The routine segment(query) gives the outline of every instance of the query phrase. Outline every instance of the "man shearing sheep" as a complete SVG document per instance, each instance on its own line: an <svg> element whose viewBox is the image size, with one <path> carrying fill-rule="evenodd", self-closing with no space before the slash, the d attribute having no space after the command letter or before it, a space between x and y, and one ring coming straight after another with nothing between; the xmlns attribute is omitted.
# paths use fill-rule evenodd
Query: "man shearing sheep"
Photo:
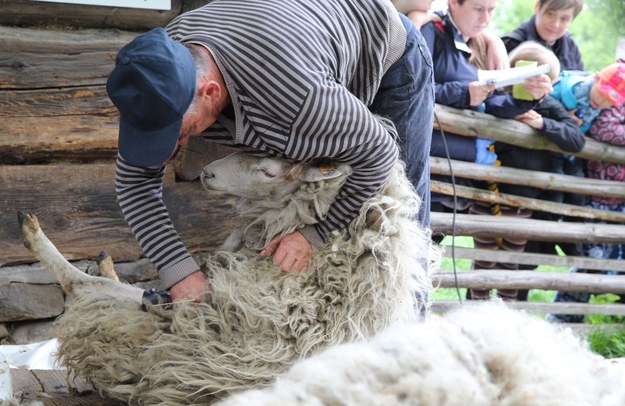
<svg viewBox="0 0 625 406"><path fill-rule="evenodd" d="M307 267L315 246L323 243L329 232L343 228L355 217L363 203L376 192L385 181L399 156L406 162L408 174L423 201L418 218L422 224L429 225L429 151L434 103L431 58L419 31L386 0L317 1L303 0L219 0L178 16L165 29L157 28L139 36L121 49L107 84L108 95L120 112L119 144L116 177L116 191L122 212L147 256L157 267L163 287L170 290L172 300L185 299L197 300L208 287L205 276L176 233L162 199L163 174L167 163L189 136L200 135L210 140L257 153L281 156L300 161L320 157L327 157L350 164L354 170L326 217L316 224L271 241L260 255L273 256L273 262L283 270L303 271ZM400 138L396 141L373 114L391 119Z"/></svg>

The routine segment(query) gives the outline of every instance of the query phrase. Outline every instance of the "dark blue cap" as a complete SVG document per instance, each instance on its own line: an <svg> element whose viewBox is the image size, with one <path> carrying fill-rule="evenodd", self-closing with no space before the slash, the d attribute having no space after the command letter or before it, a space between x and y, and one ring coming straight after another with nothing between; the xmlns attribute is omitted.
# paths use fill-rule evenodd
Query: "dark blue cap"
<svg viewBox="0 0 625 406"><path fill-rule="evenodd" d="M195 65L190 52L184 45L171 39L163 28L156 28L146 33L138 36L120 50L116 59L116 66L109 77L106 88L108 95L120 113L118 149L122 158L133 165L145 167L162 165L170 158L175 149L179 136L183 115L191 103L195 92Z"/></svg>

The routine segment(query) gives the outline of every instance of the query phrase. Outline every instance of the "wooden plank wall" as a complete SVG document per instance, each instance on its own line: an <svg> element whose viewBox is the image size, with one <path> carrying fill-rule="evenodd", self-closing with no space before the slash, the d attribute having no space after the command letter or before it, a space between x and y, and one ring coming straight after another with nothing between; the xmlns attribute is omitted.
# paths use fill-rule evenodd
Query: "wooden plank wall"
<svg viewBox="0 0 625 406"><path fill-rule="evenodd" d="M45 231L61 252L71 259L95 258L104 249L117 261L135 261L143 255L120 212L114 192L114 166L117 144L118 113L106 95L105 84L118 50L140 32L166 23L183 9L207 2L187 2L173 0L174 7L170 12L20 1L0 1L0 24L27 24L21 27L5 25L0 27L0 265L28 262L33 259L23 246L16 219L17 210L34 212L39 218ZM227 153L224 149L207 147L196 142L191 144L194 151L182 151L168 170L164 196L181 237L192 251L203 251L216 248L228 233L234 200L206 195L195 178L204 162ZM121 30L117 28L131 28L137 31ZM175 176L175 168L181 175Z"/></svg>

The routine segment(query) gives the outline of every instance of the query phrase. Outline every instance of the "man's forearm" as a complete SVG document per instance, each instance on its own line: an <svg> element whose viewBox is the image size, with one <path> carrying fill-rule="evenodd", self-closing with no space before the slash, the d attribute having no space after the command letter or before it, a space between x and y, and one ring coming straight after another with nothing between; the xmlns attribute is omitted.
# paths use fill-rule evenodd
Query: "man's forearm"
<svg viewBox="0 0 625 406"><path fill-rule="evenodd" d="M159 272L163 288L168 288L180 280L199 269L195 262L180 239L174 228L165 205L162 200L162 189L164 169L145 169L126 164L122 159L118 158L116 170L116 177L115 188L119 205L124 216L145 254L155 266Z"/></svg>

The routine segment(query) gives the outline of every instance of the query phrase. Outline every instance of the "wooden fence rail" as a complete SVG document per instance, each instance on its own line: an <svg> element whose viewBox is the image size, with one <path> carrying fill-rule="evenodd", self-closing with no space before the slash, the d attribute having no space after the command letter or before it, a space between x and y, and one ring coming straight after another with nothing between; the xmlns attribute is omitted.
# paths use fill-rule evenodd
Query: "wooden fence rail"
<svg viewBox="0 0 625 406"><path fill-rule="evenodd" d="M431 181L432 192L461 197L466 199L523 208L566 216L605 221L611 223L547 221L499 216L482 216L465 214L431 213L432 230L446 235L467 236L483 235L540 241L584 243L625 243L625 213L605 211L529 198L436 181ZM533 289L625 294L625 276L612 276L596 274L493 270L478 270L458 273L442 272L435 276L436 283L442 288L513 289ZM539 189L625 199L625 183L590 179L497 166L491 166L432 157L430 173L468 179L532 187ZM449 132L471 137L479 136L531 149L543 149L555 152L563 152L532 128L518 121L501 119L482 113L437 105L435 126ZM452 250L448 247L445 255L460 258L529 265L543 265L562 266L593 270L625 271L625 261L528 253L508 252L501 250L485 250L456 247ZM625 306L621 304L598 305L561 303L532 303L524 302L512 305L536 313L564 313L625 315ZM585 159L600 160L625 164L625 147L607 144L587 138L585 147L579 153L571 154ZM457 306L457 302L433 303L435 311L445 311Z"/></svg>

